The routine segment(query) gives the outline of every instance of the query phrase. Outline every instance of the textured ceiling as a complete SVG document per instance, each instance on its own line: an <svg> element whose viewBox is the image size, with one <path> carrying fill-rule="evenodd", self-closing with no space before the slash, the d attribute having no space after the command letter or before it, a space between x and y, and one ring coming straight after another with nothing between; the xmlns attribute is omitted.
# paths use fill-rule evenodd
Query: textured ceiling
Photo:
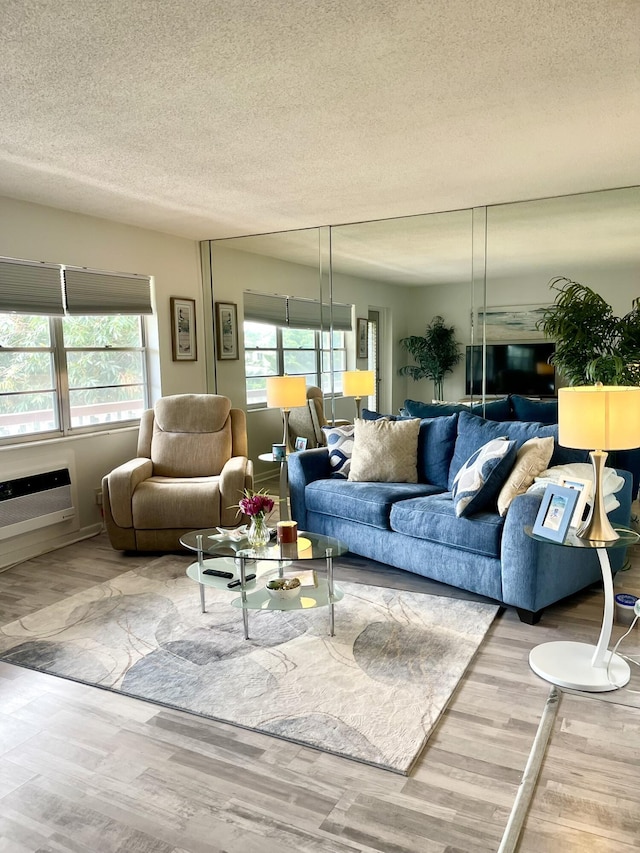
<svg viewBox="0 0 640 853"><path fill-rule="evenodd" d="M638 0L297 0L134 0L0 0L0 194L201 239L429 212L640 183L640 5Z"/></svg>

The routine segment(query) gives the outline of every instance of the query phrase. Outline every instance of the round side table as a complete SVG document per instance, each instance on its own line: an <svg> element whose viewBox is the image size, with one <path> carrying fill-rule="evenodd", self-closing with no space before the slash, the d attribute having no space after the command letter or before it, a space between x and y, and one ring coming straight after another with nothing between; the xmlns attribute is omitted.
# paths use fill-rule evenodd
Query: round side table
<svg viewBox="0 0 640 853"><path fill-rule="evenodd" d="M288 455L285 455L284 459L280 460L280 468L279 497L278 503L279 509L279 519L285 521L290 520L288 501ZM274 459L273 453L261 453L258 457L261 461L270 462L277 462L278 460Z"/></svg>

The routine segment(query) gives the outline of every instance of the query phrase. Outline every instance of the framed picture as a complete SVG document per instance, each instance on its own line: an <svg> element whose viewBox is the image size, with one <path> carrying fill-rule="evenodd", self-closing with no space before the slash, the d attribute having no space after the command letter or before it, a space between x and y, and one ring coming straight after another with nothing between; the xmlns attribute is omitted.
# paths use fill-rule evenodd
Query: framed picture
<svg viewBox="0 0 640 853"><path fill-rule="evenodd" d="M216 341L217 355L217 360L237 360L239 356L238 340L237 307L235 303L229 303L215 302L215 309Z"/></svg>
<svg viewBox="0 0 640 853"><path fill-rule="evenodd" d="M301 451L307 449L308 439L305 437L296 437L295 444L295 451Z"/></svg>
<svg viewBox="0 0 640 853"><path fill-rule="evenodd" d="M533 528L533 533L557 543L562 543L566 537L578 499L579 493L577 489L558 485L550 484L546 488Z"/></svg>
<svg viewBox="0 0 640 853"><path fill-rule="evenodd" d="M368 354L368 322L366 318L357 318L357 358L367 358Z"/></svg>
<svg viewBox="0 0 640 853"><path fill-rule="evenodd" d="M195 299L170 297L172 350L173 361L197 361L196 321L195 312Z"/></svg>
<svg viewBox="0 0 640 853"><path fill-rule="evenodd" d="M564 478L560 480L560 485L571 489L575 489L578 493L578 498L569 527L579 527L582 522L586 504L590 497L592 486L591 480L575 477L570 478Z"/></svg>

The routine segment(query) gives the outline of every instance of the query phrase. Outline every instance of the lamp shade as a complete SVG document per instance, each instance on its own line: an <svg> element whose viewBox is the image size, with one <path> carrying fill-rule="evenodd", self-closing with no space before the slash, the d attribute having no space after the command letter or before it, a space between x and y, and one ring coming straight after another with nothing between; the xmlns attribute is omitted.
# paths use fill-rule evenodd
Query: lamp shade
<svg viewBox="0 0 640 853"><path fill-rule="evenodd" d="M345 371L343 374L343 395L347 397L364 397L374 394L374 372L370 370L356 370L354 371Z"/></svg>
<svg viewBox="0 0 640 853"><path fill-rule="evenodd" d="M598 384L591 386L582 386L561 388L558 392L559 443L566 447L590 450L620 450L640 447L640 387L626 386L606 386Z"/></svg>
<svg viewBox="0 0 640 853"><path fill-rule="evenodd" d="M266 382L267 398L267 406L284 409L290 409L294 407L303 406L306 404L306 381L304 376L279 376L275 377L268 377Z"/></svg>

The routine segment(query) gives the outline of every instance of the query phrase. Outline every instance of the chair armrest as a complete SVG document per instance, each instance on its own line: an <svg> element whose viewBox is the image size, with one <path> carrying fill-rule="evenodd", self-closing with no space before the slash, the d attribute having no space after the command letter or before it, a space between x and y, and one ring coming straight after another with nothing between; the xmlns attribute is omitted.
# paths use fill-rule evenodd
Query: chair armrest
<svg viewBox="0 0 640 853"><path fill-rule="evenodd" d="M226 526L233 526L239 523L241 516L237 506L246 488L253 488L253 463L245 456L233 456L226 462L219 476L220 508L221 525Z"/></svg>
<svg viewBox="0 0 640 853"><path fill-rule="evenodd" d="M135 490L140 483L152 476L153 472L153 466L151 460L147 458L135 458L113 469L107 476L109 498L111 514L118 527L127 528L133 528L132 507L132 497Z"/></svg>
<svg viewBox="0 0 640 853"><path fill-rule="evenodd" d="M322 447L294 453L288 456L288 468L289 490L292 517L296 520L301 529L306 529L306 513L305 490L307 485L315 480L327 478L331 472L329 461L329 452L326 447Z"/></svg>

